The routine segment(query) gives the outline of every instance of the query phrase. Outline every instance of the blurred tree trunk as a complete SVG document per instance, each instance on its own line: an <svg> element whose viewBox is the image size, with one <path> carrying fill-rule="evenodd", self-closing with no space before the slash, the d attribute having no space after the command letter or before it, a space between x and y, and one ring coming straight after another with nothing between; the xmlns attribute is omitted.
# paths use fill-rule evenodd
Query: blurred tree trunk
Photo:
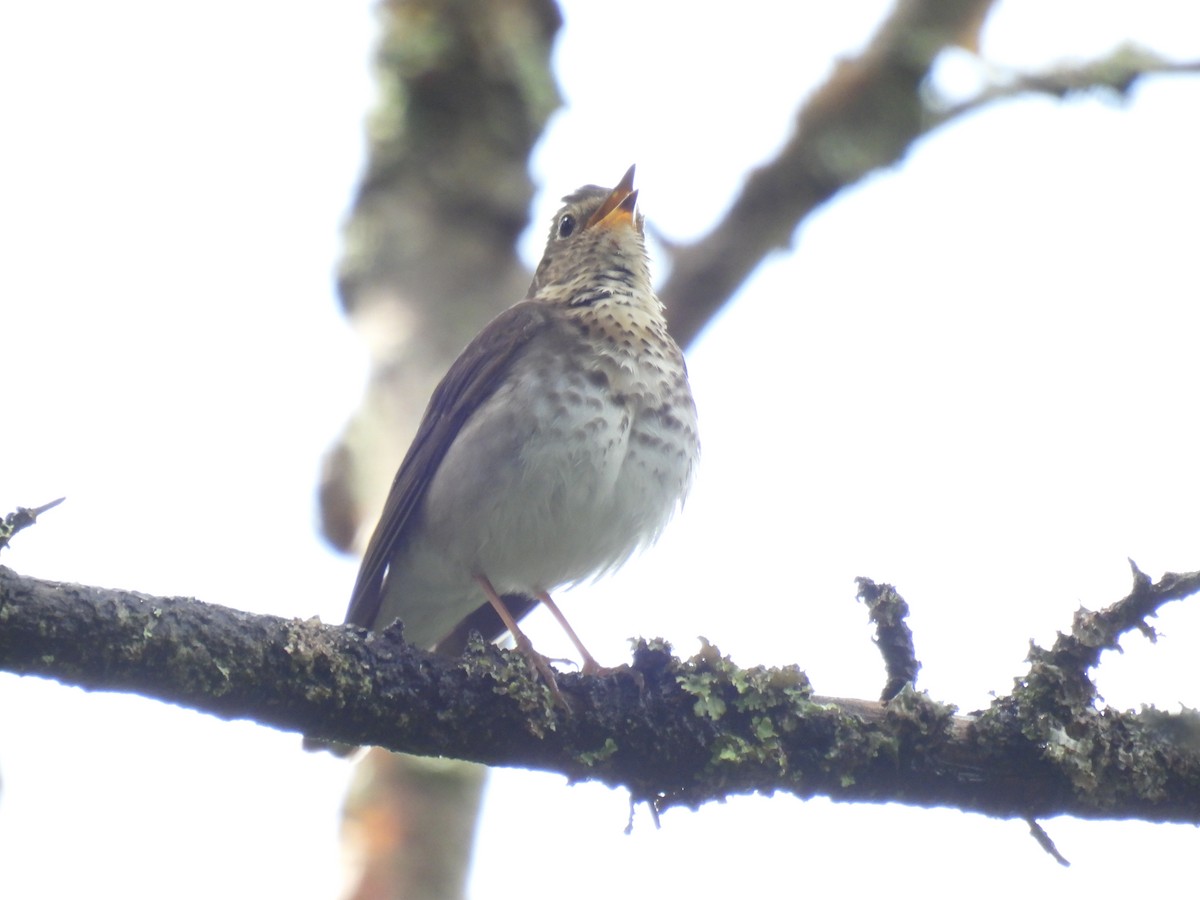
<svg viewBox="0 0 1200 900"><path fill-rule="evenodd" d="M347 315L363 337L371 356L370 380L360 408L327 458L320 485L322 525L326 537L340 550L361 551L382 507L383 499L433 387L468 340L493 316L525 295L531 275L515 254L515 242L526 226L534 188L527 173L528 156L560 99L549 68L552 42L561 22L552 0L385 0L380 6L381 34L377 60L379 100L367 126L369 159L345 231L346 248L339 274L339 291Z"/></svg>
<svg viewBox="0 0 1200 900"><path fill-rule="evenodd" d="M383 0L378 7L381 31L376 61L379 97L368 124L368 161L345 231L345 252L338 279L343 307L370 350L371 373L362 404L327 457L319 488L323 534L339 549L361 552L433 387L464 345L491 317L523 296L531 276L516 256L515 243L526 225L534 189L527 172L529 154L560 99L550 69L551 46L561 22L553 0ZM357 864L345 895L358 898L445 898L462 897L485 770L469 764L415 759L374 750L361 765L345 810L345 854Z"/></svg>
<svg viewBox="0 0 1200 900"><path fill-rule="evenodd" d="M454 760L417 757L374 749L359 763L344 806L343 841L350 873L346 896L363 900L379 898L451 898L464 896L480 799L486 779L486 767Z"/></svg>

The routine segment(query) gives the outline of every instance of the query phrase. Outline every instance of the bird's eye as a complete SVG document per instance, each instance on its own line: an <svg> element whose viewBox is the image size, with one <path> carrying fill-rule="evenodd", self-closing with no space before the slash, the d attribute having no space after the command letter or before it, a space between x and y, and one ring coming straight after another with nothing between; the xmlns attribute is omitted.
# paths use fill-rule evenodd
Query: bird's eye
<svg viewBox="0 0 1200 900"><path fill-rule="evenodd" d="M575 229L576 223L575 217L569 214L564 214L560 219L558 223L557 234L560 239L569 237Z"/></svg>

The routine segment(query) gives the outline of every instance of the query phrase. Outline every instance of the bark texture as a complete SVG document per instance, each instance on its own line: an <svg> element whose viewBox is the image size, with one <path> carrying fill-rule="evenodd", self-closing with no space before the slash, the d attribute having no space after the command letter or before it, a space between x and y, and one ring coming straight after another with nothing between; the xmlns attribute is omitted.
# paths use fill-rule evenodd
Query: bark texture
<svg viewBox="0 0 1200 900"><path fill-rule="evenodd" d="M0 566L0 668L97 690L129 691L218 715L407 753L545 770L625 788L658 811L680 805L694 807L738 793L788 791L798 796L939 806L1030 820L1058 814L1200 824L1200 718L1194 712L1122 711L1100 707L1090 671L1126 630L1153 633L1145 619L1165 603L1200 592L1200 572L1165 576L1155 584L1135 569L1131 594L1101 612L1081 611L1051 649L1032 648L1030 669L1016 678L1014 691L983 711L965 716L906 685L889 703L818 697L799 668L739 667L710 645L690 659L678 659L662 640L640 642L631 667L602 678L563 673L559 681L572 709L559 708L522 655L476 640L461 659L429 654L405 645L400 625L374 636L355 628L251 614L185 598L167 598L25 578ZM864 599L895 590L863 581Z"/></svg>

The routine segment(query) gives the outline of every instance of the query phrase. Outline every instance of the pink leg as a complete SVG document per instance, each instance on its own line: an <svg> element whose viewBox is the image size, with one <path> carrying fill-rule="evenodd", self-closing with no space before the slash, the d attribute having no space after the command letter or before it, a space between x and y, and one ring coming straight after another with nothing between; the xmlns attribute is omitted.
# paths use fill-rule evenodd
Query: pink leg
<svg viewBox="0 0 1200 900"><path fill-rule="evenodd" d="M566 709L571 708L559 689L553 669L549 665L545 657L535 651L531 642L518 625L488 579L481 574L473 577L483 590L488 600L512 635L519 650L528 658L542 678L558 703Z"/></svg>
<svg viewBox="0 0 1200 900"><path fill-rule="evenodd" d="M599 674L605 671L585 647L576 633L551 598L547 592L540 592L537 596L541 603L548 609L558 622L578 651L583 661L581 672L589 676Z"/></svg>

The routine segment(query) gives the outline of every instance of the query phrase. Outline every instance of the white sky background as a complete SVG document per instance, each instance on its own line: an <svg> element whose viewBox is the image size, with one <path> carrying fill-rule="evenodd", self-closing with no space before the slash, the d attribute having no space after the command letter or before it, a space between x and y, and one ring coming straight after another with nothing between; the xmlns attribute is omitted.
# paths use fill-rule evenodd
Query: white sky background
<svg viewBox="0 0 1200 900"><path fill-rule="evenodd" d="M773 257L689 355L705 445L700 480L684 514L656 549L605 582L564 596L564 609L602 661L623 660L629 635L664 635L689 654L702 633L741 663L800 663L823 694L876 697L884 677L852 579L858 574L897 584L912 606L923 689L969 711L1020 675L1029 638L1048 643L1079 603L1095 608L1125 595L1130 556L1152 575L1200 567L1196 433L1197 235L1200 78L1144 81L1124 107L1099 98L1025 100L990 109L922 141L902 165L853 189L804 225L793 253ZM0 441L0 510L69 497L0 560L29 575L199 598L257 611L340 620L356 563L332 556L315 536L314 487L320 457L360 396L364 353L340 316L331 287L342 221L361 161L374 25L366 4L219 3L188 7L130 2L7 5L0 17L0 357L5 383ZM0 897L333 896L340 882L337 814L348 768L299 751L297 737L126 696L92 695L39 680L0 677ZM501 770L492 779L472 877L473 897L828 894L850 873L867 890L877 878L895 896L947 896L985 870L997 896L1042 890L1123 895L1152 863L1159 883L1192 883L1195 829L1054 819L1046 826L1075 867L1062 871L1027 837L1025 825L945 812L752 798L667 814L657 832L643 810L626 838L626 795L549 775ZM636 160L643 209L659 231L677 241L700 235L721 213L748 168L773 154L802 98L840 56L859 47L889 3L780 5L743 0L734 16L694 4L570 3L556 58L567 103L535 156L535 177L544 187L524 249L532 265L558 197L584 182L611 182ZM1022 67L1096 55L1129 38L1179 58L1200 56L1200 9L1184 2L1011 2L1002 4L984 37L989 60ZM1199 704L1200 614L1194 601L1166 609L1157 646L1131 635L1099 674L1113 706ZM530 635L543 651L568 655L552 623L534 619Z"/></svg>

